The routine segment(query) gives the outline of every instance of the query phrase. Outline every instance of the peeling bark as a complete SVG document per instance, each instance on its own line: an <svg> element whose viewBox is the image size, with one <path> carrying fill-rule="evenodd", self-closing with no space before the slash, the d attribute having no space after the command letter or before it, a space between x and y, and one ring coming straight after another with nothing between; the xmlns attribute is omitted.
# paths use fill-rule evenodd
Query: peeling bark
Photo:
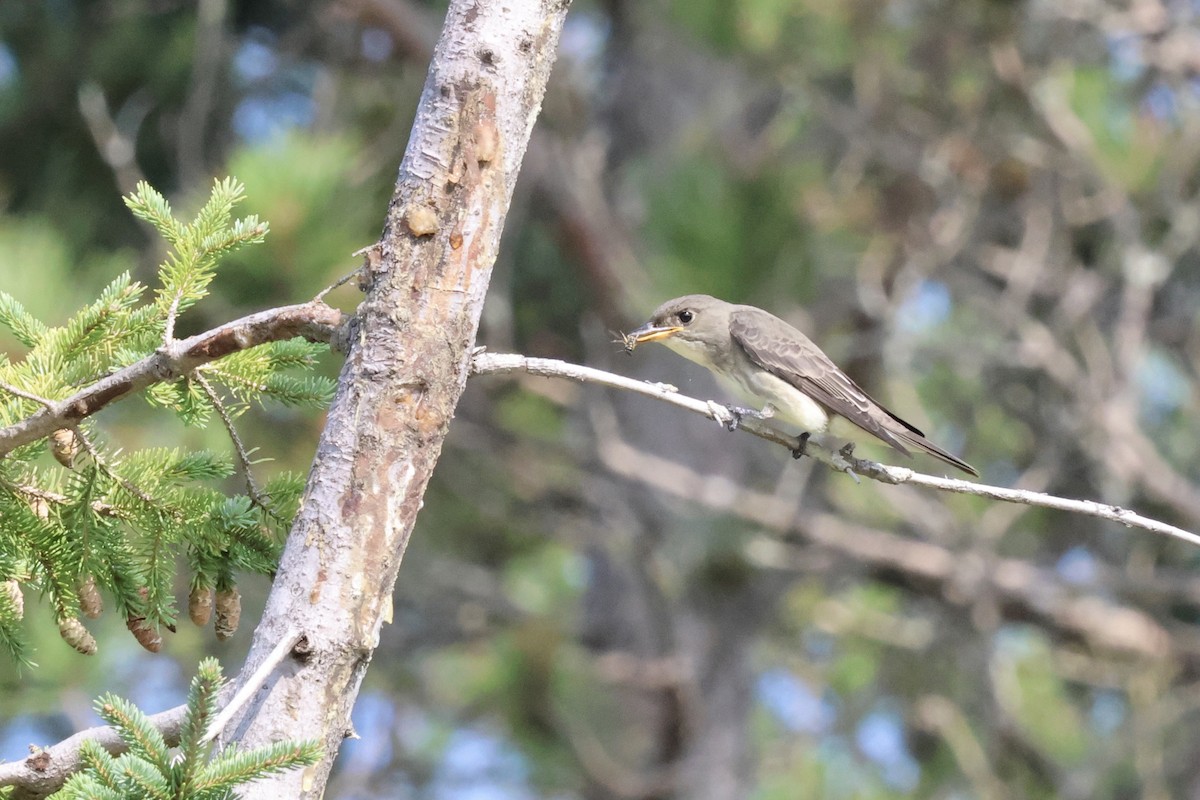
<svg viewBox="0 0 1200 800"><path fill-rule="evenodd" d="M454 0L434 56L387 218L378 258L369 259L366 298L359 310L359 323L320 442L301 509L291 533L268 603L238 683L251 674L286 629L298 626L309 644L305 654L287 659L222 735L222 742L254 747L289 738L316 737L324 741L327 755L317 767L259 781L244 791L247 798L320 797L340 742L350 731L350 711L387 616L397 571L468 373L469 357L516 176L543 96L568 3L557 0L511 0L503 4Z"/></svg>

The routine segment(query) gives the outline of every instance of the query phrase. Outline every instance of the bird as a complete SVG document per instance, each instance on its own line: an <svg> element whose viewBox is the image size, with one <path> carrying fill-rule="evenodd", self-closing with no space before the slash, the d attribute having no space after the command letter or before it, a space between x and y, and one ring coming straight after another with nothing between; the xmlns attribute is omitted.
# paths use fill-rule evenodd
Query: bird
<svg viewBox="0 0 1200 800"><path fill-rule="evenodd" d="M804 334L780 318L755 306L733 304L705 294L692 294L669 300L654 311L647 323L621 337L628 352L641 343L658 342L728 381L749 403L762 404L762 410L735 409L735 414L749 414L762 418L775 417L802 429L801 442L806 443L809 435L826 433L834 419L841 417L907 456L917 449L977 478L979 474L974 467L930 441L919 429L896 415L869 395Z"/></svg>

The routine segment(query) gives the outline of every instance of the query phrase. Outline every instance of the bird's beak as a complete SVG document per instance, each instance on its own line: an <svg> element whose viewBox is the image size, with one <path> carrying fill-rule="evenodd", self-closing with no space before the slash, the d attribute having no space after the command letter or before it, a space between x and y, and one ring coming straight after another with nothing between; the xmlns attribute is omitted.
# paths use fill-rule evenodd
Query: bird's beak
<svg viewBox="0 0 1200 800"><path fill-rule="evenodd" d="M651 323L647 323L626 335L626 341L636 345L648 342L658 341L669 337L683 330L681 326L655 326Z"/></svg>

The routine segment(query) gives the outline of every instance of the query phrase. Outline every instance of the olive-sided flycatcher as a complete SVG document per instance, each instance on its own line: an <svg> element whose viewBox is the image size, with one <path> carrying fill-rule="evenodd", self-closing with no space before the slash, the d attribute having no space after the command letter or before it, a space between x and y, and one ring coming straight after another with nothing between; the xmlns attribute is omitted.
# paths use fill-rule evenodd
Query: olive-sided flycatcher
<svg viewBox="0 0 1200 800"><path fill-rule="evenodd" d="M655 340L731 382L737 391L755 404L763 404L762 417L776 417L800 427L805 434L825 433L834 417L842 417L904 454L911 455L909 447L920 450L977 477L976 469L925 438L922 432L875 401L801 332L772 314L752 306L731 304L710 296L696 294L673 299L660 306L646 324L625 336L626 347Z"/></svg>

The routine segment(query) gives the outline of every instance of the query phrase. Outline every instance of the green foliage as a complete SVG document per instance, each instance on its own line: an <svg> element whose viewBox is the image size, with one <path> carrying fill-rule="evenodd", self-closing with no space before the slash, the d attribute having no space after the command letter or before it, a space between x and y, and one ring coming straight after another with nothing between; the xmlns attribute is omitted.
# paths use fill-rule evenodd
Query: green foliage
<svg viewBox="0 0 1200 800"><path fill-rule="evenodd" d="M48 440L18 448L0 461L0 616L0 647L22 660L29 659L22 631L23 596L30 591L46 594L60 627L79 632L79 616L98 613L91 586L107 591L126 618L143 618L151 630L178 617L172 592L179 555L187 555L194 586L232 588L237 571L271 574L303 484L300 475L277 476L264 490L230 496L215 485L235 474L230 457L205 451L153 448L123 451L108 443L89 418L74 431L61 431ZM176 220L166 199L143 182L125 202L135 215L155 226L169 246L153 297L126 272L111 281L98 296L58 327L31 315L19 299L0 291L0 322L27 351L19 360L0 359L0 382L25 394L58 401L124 366L148 356L170 338L176 316L206 296L221 257L246 244L261 242L268 227L253 216L235 221L231 213L244 194L238 181L216 181L209 200L190 223ZM150 404L172 410L186 425L205 425L220 411L231 422L252 403L271 399L286 405L320 405L332 395L332 380L289 372L311 370L325 347L298 340L266 344L199 367L191 376L153 386L146 394ZM41 410L37 400L0 390L0 425L11 425ZM95 648L63 634L81 653Z"/></svg>
<svg viewBox="0 0 1200 800"><path fill-rule="evenodd" d="M1130 103L1127 90L1122 89L1109 69L1078 67L1073 69L1061 68L1054 75L1056 86L1050 89L1067 95L1081 122L1087 127L1097 164L1113 182L1132 191L1146 191L1155 187L1161 169L1168 161L1170 139L1161 127L1140 121L1136 105Z"/></svg>
<svg viewBox="0 0 1200 800"><path fill-rule="evenodd" d="M370 242L378 233L378 209L386 206L395 176L376 175L366 184L347 178L347 172L365 150L353 136L283 136L263 146L241 148L232 154L227 169L244 181L248 191L247 207L271 221L271 234L263 246L241 250L234 255L214 290L236 304L294 302L291 287L324 280L333 264L345 264L346 255Z"/></svg>
<svg viewBox="0 0 1200 800"><path fill-rule="evenodd" d="M991 666L998 701L1018 729L1046 755L1065 764L1077 763L1086 753L1088 745L1086 726L1066 684L1055 670L1050 645L1038 630L1014 631L999 641Z"/></svg>
<svg viewBox="0 0 1200 800"><path fill-rule="evenodd" d="M232 177L216 182L209 201L191 224L185 225L176 220L166 199L144 182L140 182L135 192L125 202L136 216L152 224L174 250L160 268L159 277L162 285L157 294L157 305L162 312L183 311L207 295L219 257L246 244L263 242L268 227L254 216L231 221L232 208L244 198L244 187Z"/></svg>
<svg viewBox="0 0 1200 800"><path fill-rule="evenodd" d="M191 685L179 744L174 753L150 719L130 702L106 694L97 701L97 713L118 732L129 751L114 758L93 740L85 741L80 752L85 769L70 778L60 791L51 796L57 800L81 800L88 798L179 800L222 800L236 797L235 786L272 774L317 763L323 752L318 741L283 742L246 752L229 747L210 759L211 746L203 739L217 709L217 699L223 680L217 660L205 659Z"/></svg>

